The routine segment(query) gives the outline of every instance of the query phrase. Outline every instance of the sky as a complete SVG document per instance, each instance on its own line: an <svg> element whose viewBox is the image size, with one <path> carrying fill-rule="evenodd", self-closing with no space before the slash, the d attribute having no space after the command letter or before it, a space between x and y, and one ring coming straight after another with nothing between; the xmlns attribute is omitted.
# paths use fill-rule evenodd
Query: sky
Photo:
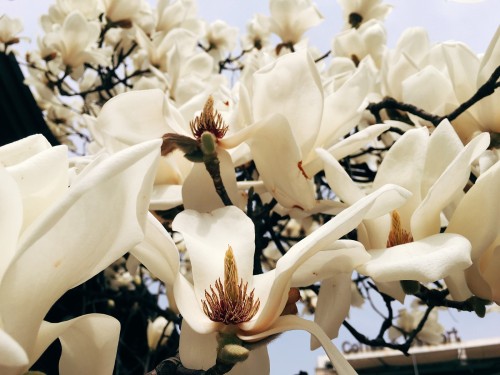
<svg viewBox="0 0 500 375"><path fill-rule="evenodd" d="M479 3L471 4L458 3L446 0L386 0L394 7L385 24L387 29L388 47L394 47L403 30L408 27L422 26L428 30L431 42L439 42L451 40L464 42L476 53L484 52L500 23L499 12L500 0L485 0ZM325 353L320 349L309 352L309 334L302 332L289 332L281 335L269 345L271 361L271 373L279 375L295 375L301 370L313 375L317 357ZM220 18L244 32L246 22L256 13L269 14L268 1L198 0L200 16L210 22ZM440 321L448 331L455 327L462 340L500 336L500 313L493 313L482 319L476 318L473 313L450 311L441 311ZM25 26L25 30L22 35L30 37L33 43L41 29L38 23L39 18L55 0L0 0L0 14L5 13L11 17L21 18ZM322 51L329 50L333 34L341 30L342 24L341 12L336 0L315 0L316 5L325 18L324 22L314 30L306 34L310 41ZM352 308L350 318L352 323L361 332L373 337L379 326L375 323L376 315L370 315L362 310ZM346 330L341 329L339 338L333 341L340 347L344 341L355 341Z"/></svg>

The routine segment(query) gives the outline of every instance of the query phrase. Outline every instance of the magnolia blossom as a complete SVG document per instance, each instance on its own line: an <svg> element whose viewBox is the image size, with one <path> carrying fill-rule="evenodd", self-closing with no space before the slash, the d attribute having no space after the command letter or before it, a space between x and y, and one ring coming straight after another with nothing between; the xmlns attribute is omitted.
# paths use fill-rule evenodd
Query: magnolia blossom
<svg viewBox="0 0 500 375"><path fill-rule="evenodd" d="M445 115L450 113L474 95L478 89L488 80L500 62L500 28L498 28L483 56L479 57L468 47L464 44L459 42L446 42L430 47L427 34L424 29L417 29L403 35L398 47L400 54L396 53L387 62L386 66L387 72L386 87L392 89L387 94L437 115ZM464 143L469 142L474 135L481 131L498 132L500 128L500 111L494 103L498 102L500 95L498 90L489 96L481 100L451 122ZM417 124L421 120L411 115Z"/></svg>
<svg viewBox="0 0 500 375"><path fill-rule="evenodd" d="M108 374L112 372L119 334L119 323L113 317L97 314L90 314L59 323L50 323L43 320L52 305L68 290L86 281L108 266L142 240L154 172L159 155L159 141L152 141L132 147L108 158L103 157L92 162L78 175L70 179L66 146L51 147L48 141L40 135L35 135L0 148L0 197L2 209L0 216L0 236L3 245L0 263L0 373L7 375L23 375L54 340L59 338L62 345L60 374Z"/></svg>
<svg viewBox="0 0 500 375"><path fill-rule="evenodd" d="M0 18L0 45L3 45L4 53L9 45L20 42L17 36L23 29L23 25L21 20L8 17L7 15L3 14Z"/></svg>
<svg viewBox="0 0 500 375"><path fill-rule="evenodd" d="M274 33L280 37L283 43L293 45L300 41L303 35L306 31L322 22L323 17L313 3L309 0L270 0L270 31Z"/></svg>
<svg viewBox="0 0 500 375"><path fill-rule="evenodd" d="M440 233L442 211L451 207L463 194L462 190L466 184L469 177L472 162L489 146L489 134L481 134L464 147L449 122L445 120L435 129L429 138L427 128L414 129L406 132L390 149L379 168L372 187L377 188L388 183L394 183L409 190L414 195L396 212L374 220L365 220L358 230L358 238L370 252L372 259L358 268L358 271L375 279L384 293L403 300L404 296L398 284L392 284L387 282L405 280L416 280L422 282L431 282L464 270L471 265L471 243L457 231L448 229L445 233ZM350 179L344 170L334 158L320 151L325 164L325 173L330 186L340 198L348 204L352 204L365 195ZM492 228L488 222L488 229L496 232Z"/></svg>
<svg viewBox="0 0 500 375"><path fill-rule="evenodd" d="M90 129L96 142L92 145L93 152L106 152L114 153L135 144L148 140L161 138L165 133L171 133L189 137L194 137L187 122L161 90L144 90L124 93L113 98L104 105L97 119L90 119ZM151 209L167 209L180 205L183 201L183 195L191 199L192 203L184 201L184 206L201 208L197 205L199 201L205 202L205 212L220 206L220 199L214 188L213 182L203 163L193 163L187 160L180 151L174 151L165 157L161 157L156 176L154 190L151 199ZM228 153L222 148L218 148L217 153L220 163L222 180L232 202L239 203L240 195L237 189L233 163ZM201 186L204 186L204 197L199 194L182 193L191 190L195 190Z"/></svg>
<svg viewBox="0 0 500 375"><path fill-rule="evenodd" d="M108 60L103 51L96 50L93 48L100 34L100 24L96 21L89 21L78 11L73 11L65 18L64 22L59 30L51 32L45 35L44 42L47 46L54 49L61 57L63 63L75 70L74 75L79 77L83 72L83 63L91 63L103 65L107 65Z"/></svg>
<svg viewBox="0 0 500 375"><path fill-rule="evenodd" d="M181 331L180 350L181 361L185 367L196 369L207 369L215 364L218 344L222 336L238 337L251 348L261 340L271 335L293 329L304 329L314 335L327 352L339 373L353 373L350 367L327 337L315 323L290 315L281 316L287 302L290 288L307 285L318 280L330 278L337 274L351 273L354 267L366 261L369 257L362 246L358 242L337 239L354 228L365 217L377 216L402 204L407 197L404 190L394 186L386 186L361 200L335 217L288 250L277 262L275 270L258 275L253 275L255 229L251 220L239 209L233 206L224 207L208 213L199 213L193 210L186 210L177 215L173 223L173 229L183 235L191 259L193 282L188 281L179 271L178 253L174 243L162 226L149 220L144 242L136 247L132 253L154 274L169 286L173 286L177 306L184 319ZM250 357L242 363L236 365L230 374L253 373L269 373L269 364L265 345L250 352ZM334 319L343 319L345 315Z"/></svg>
<svg viewBox="0 0 500 375"><path fill-rule="evenodd" d="M338 87L325 95L317 68L311 56L304 49L295 53L285 55L254 73L251 85L241 86L239 110L240 119L238 125L242 130L232 134L230 129L226 138L222 140L223 144L234 147L243 137L250 147L252 158L268 192L284 207L289 209L310 210L315 209L317 204L315 197L312 177L322 169L321 162L314 150L318 147L325 147L337 157L341 158L365 145L372 138L387 129L387 125L375 126L341 142L338 141L357 124L362 115L360 108L372 86L373 72L369 64L363 64Z"/></svg>

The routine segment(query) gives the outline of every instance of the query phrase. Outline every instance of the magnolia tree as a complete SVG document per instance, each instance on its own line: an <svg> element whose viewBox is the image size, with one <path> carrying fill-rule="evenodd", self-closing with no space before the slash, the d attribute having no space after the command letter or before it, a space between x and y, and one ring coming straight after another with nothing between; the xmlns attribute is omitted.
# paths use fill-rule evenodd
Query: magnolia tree
<svg viewBox="0 0 500 375"><path fill-rule="evenodd" d="M0 368L2 374L49 373L80 374L267 374L270 368L267 344L284 331L300 329L311 333L311 348L323 347L339 375L356 373L332 343L342 325L364 345L394 348L407 354L413 342L440 343L443 326L437 321L437 308L465 311L483 318L489 304L500 303L500 199L499 129L500 28L480 57L461 42L430 43L425 29L414 28L404 31L394 49L387 46L384 22L392 7L380 0L338 1L346 25L331 37L331 51L319 51L303 35L325 19L310 0L269 0L269 15L258 14L250 20L243 35L223 21L208 23L198 17L194 0L160 0L153 6L146 1L104 0L82 1L57 0L40 19L44 33L37 38L37 48L18 58L47 125L63 145L52 147L40 134L0 147L0 183L2 252L0 264ZM0 19L0 40L3 53L15 52L23 34L21 23L4 14ZM348 318L351 306L378 311L380 332L372 338L356 329L357 321ZM412 302L412 310L404 310L404 301ZM297 303L306 308L298 315Z"/></svg>

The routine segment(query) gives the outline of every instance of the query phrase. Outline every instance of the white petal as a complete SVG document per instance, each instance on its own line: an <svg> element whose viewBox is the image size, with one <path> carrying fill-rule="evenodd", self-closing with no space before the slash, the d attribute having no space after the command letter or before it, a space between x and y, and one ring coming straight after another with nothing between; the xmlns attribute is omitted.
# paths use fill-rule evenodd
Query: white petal
<svg viewBox="0 0 500 375"><path fill-rule="evenodd" d="M338 273L334 276L328 279L322 281L317 303L314 320L323 330L330 339L336 338L341 325L344 320L348 315L351 301L351 278L352 272ZM311 351L317 348L322 344L315 338L311 336Z"/></svg>
<svg viewBox="0 0 500 375"><path fill-rule="evenodd" d="M194 164L182 187L182 196L185 209L190 209L202 212L209 212L225 206L215 189L213 180L203 163L194 163ZM236 177L233 164L230 156L228 152L222 148L218 148L217 151L219 162L220 173L224 187L233 205L237 206L241 206L241 196L238 190L236 182Z"/></svg>
<svg viewBox="0 0 500 375"><path fill-rule="evenodd" d="M0 369L2 372L2 374L10 374L9 370L14 373L18 373L22 367L26 367L29 363L27 354L21 346L8 334L0 328Z"/></svg>
<svg viewBox="0 0 500 375"><path fill-rule="evenodd" d="M399 208L398 211L401 217L401 221L404 229L410 230L410 218L413 212L421 200L420 190L420 186L426 155L429 138L427 128L421 128L408 131L396 141L384 158L383 162L380 166L374 181L374 189L388 183L396 184L408 190L412 193L412 197L408 200L404 206Z"/></svg>
<svg viewBox="0 0 500 375"><path fill-rule="evenodd" d="M120 323L115 318L101 314L90 314L59 323L43 322L37 340L34 357L30 359L33 363L54 340L59 338L62 346L62 353L59 365L59 374L64 375L86 375L90 374L107 375L113 372L120 330Z"/></svg>
<svg viewBox="0 0 500 375"><path fill-rule="evenodd" d="M44 136L37 134L22 139L0 147L0 163L6 167L17 164L47 149L51 148L50 144Z"/></svg>
<svg viewBox="0 0 500 375"><path fill-rule="evenodd" d="M155 276L164 282L168 286L173 286L179 269L179 254L176 246L170 235L159 221L153 215L149 213L145 228L145 237L143 241L132 249L130 253L134 256Z"/></svg>
<svg viewBox="0 0 500 375"><path fill-rule="evenodd" d="M311 150L316 140L320 127L323 110L323 94L321 81L315 63L305 49L296 53L284 55L271 64L263 68L254 74L253 89L253 101L254 117L257 121L267 117L272 114L280 114L286 118L289 124L295 140L305 158ZM276 142L279 138L273 138Z"/></svg>
<svg viewBox="0 0 500 375"><path fill-rule="evenodd" d="M463 145L449 121L445 118L432 133L429 139L428 147L421 187L421 194L424 198L430 188L445 170L448 166L463 149Z"/></svg>
<svg viewBox="0 0 500 375"><path fill-rule="evenodd" d="M414 280L426 283L439 280L457 270L464 270L472 264L470 257L470 242L462 236L449 234L438 234L418 241L383 249L370 250L373 259L357 268L358 272L371 277L376 281L383 282L405 280Z"/></svg>
<svg viewBox="0 0 500 375"><path fill-rule="evenodd" d="M462 235L470 241L472 246L472 252L471 257L475 262L498 235L498 224L500 221L500 200L497 198L500 191L500 162L497 163L480 176L472 188L464 196L457 207L450 221L446 233L457 233Z"/></svg>
<svg viewBox="0 0 500 375"><path fill-rule="evenodd" d="M205 334L201 334L192 329L184 320L181 330L179 348L180 359L184 367L195 370L206 370L215 365L217 354L217 333L215 332Z"/></svg>
<svg viewBox="0 0 500 375"><path fill-rule="evenodd" d="M57 146L52 148L42 151L20 163L8 167L7 170L16 181L19 187L23 200L23 230L27 227L44 211L65 194L68 186L68 150L66 146Z"/></svg>
<svg viewBox="0 0 500 375"><path fill-rule="evenodd" d="M172 228L183 235L190 257L195 291L199 299L204 299L205 290L209 290L210 285L214 286L217 279L224 280L224 258L229 246L232 248L238 269L238 274L252 289L253 269L253 259L255 248L255 242L254 225L250 218L237 207L231 206L218 209L208 214L201 213L191 210L186 210L177 215L173 222Z"/></svg>
<svg viewBox="0 0 500 375"><path fill-rule="evenodd" d="M210 320L204 313L201 307L201 303L200 298L196 295L193 287L187 279L183 275L179 273L174 284L174 292L175 302L180 313L183 317L184 321L188 323L191 328L200 334L205 335L216 331L221 327L222 323L217 323Z"/></svg>
<svg viewBox="0 0 500 375"><path fill-rule="evenodd" d="M289 249L287 253L277 262L275 278L270 288L269 297L258 312L255 320L242 324L242 329L255 331L266 329L279 315L285 305L291 283L291 277L297 269L317 252L329 248L333 242L359 225L362 219L367 215L378 200L382 202L389 200L390 204L395 202L399 205L406 199L404 189L393 186L385 186L355 203L336 216ZM399 194L399 201L393 198ZM391 211L389 203L386 208Z"/></svg>
<svg viewBox="0 0 500 375"><path fill-rule="evenodd" d="M267 330L254 335L239 335L240 338L246 341L255 341L279 333L292 330L303 330L307 331L317 338L323 348L337 371L338 375L352 375L356 374L353 368L340 352L333 344L328 337L317 324L311 321L303 319L293 315L288 315L278 318L274 324Z"/></svg>
<svg viewBox="0 0 500 375"><path fill-rule="evenodd" d="M95 275L125 253L143 239L143 227L147 212L154 173L159 155L161 140L144 143L114 155L95 166L84 178L72 186L58 204L45 211L38 219L24 234L20 241L17 255L5 273L0 289L0 314L3 318L4 328L29 352L39 326L50 307L63 293Z"/></svg>
<svg viewBox="0 0 500 375"><path fill-rule="evenodd" d="M345 170L333 156L325 150L321 149L315 150L323 161L324 165L325 176L330 187L340 199L349 205L353 204L357 201L365 196L358 186L354 183Z"/></svg>
<svg viewBox="0 0 500 375"><path fill-rule="evenodd" d="M0 207L2 207L0 214L0 237L2 241L0 261L0 284L4 273L10 263L16 252L16 248L19 234L21 229L22 221L22 198L16 183L10 175L6 172L4 168L0 166Z"/></svg>
<svg viewBox="0 0 500 375"><path fill-rule="evenodd" d="M302 155L296 142L286 118L277 114L266 118L254 126L257 128L248 142L250 146L253 158L261 178L268 190L283 207L291 208L296 206L306 210L311 209L314 204L314 186L310 176L306 176L302 167Z"/></svg>
<svg viewBox="0 0 500 375"><path fill-rule="evenodd" d="M330 278L338 273L351 273L354 268L362 264L370 259L370 255L359 242L348 240L337 240L327 248L316 253L303 263L294 273L292 279L292 287L304 287L315 283L324 279Z"/></svg>
<svg viewBox="0 0 500 375"><path fill-rule="evenodd" d="M415 210L411 219L411 231L414 239L419 239L439 232L440 228L440 213L452 200L457 192L461 191L466 184L470 174L470 165L489 145L490 138L488 133L482 133L469 142L453 161L429 190L425 198Z"/></svg>

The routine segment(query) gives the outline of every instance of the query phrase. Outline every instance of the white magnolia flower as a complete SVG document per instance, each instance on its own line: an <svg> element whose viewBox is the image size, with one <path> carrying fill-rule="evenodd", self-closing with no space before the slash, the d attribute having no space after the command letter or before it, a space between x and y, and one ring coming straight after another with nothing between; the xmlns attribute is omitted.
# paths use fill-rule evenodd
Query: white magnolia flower
<svg viewBox="0 0 500 375"><path fill-rule="evenodd" d="M45 35L43 41L46 46L52 48L60 54L63 63L77 71L78 77L83 71L83 64L86 63L98 64L106 66L108 62L108 58L103 51L95 50L94 47L100 35L100 26L98 21L89 21L78 11L72 11L65 19L63 24L59 30L51 32Z"/></svg>
<svg viewBox="0 0 500 375"><path fill-rule="evenodd" d="M335 217L288 250L286 254L278 260L275 270L258 275L252 275L254 256L254 227L252 221L239 209L233 206L220 208L210 213L201 213L191 210L184 211L174 218L173 229L183 235L191 259L193 282L189 282L179 271L178 253L173 241L161 225L149 221L145 241L133 250L133 254L154 274L168 285L173 285L176 303L184 319L181 331L180 350L181 361L186 368L207 369L216 363L218 335L228 335L237 337L250 345L274 334L293 329L305 329L316 337L327 352L339 373L352 373L352 369L333 346L328 338L315 323L291 315L281 316L287 302L290 288L308 285L313 282L340 274L351 274L353 267L368 260L365 250L355 241L335 241L360 223L363 217L377 216L382 211L401 205L407 197L404 190L394 186L387 186L361 200ZM265 346L250 352L250 358L238 365L229 374L252 373L265 374L269 372L269 363ZM342 321L346 315L334 319ZM341 299L336 303L343 304Z"/></svg>
<svg viewBox="0 0 500 375"><path fill-rule="evenodd" d="M90 122L90 129L95 140L93 151L98 152L103 150L113 153L146 140L159 139L166 133L172 133L189 137L193 137L188 123L161 90L142 90L129 92L116 96L107 102L103 107L97 118ZM165 157L161 157L156 176L154 190L151 199L151 209L167 209L183 204L183 195L193 199L192 203L184 201L186 208L196 208L203 211L209 211L220 206L220 199L214 188L213 182L203 163L190 163L180 151L174 151ZM232 202L238 202L240 198L236 185L234 167L229 154L223 148L218 148L222 179ZM204 190L204 195L196 194L189 194L189 190L198 190L202 186ZM197 203L204 204L206 208L201 208Z"/></svg>
<svg viewBox="0 0 500 375"><path fill-rule="evenodd" d="M8 17L8 16L4 14L0 16L0 46L3 46L3 51L5 52L8 45L14 44L19 42L19 37L17 36L23 29L23 25L21 20Z"/></svg>
<svg viewBox="0 0 500 375"><path fill-rule="evenodd" d="M500 64L500 26L482 57L477 56L471 49L461 42L444 42L430 48L427 33L422 29L416 29L404 34L396 50L387 61L384 71L385 86L387 90L386 94L416 106L436 115L447 115L457 108L461 104L469 100L490 77ZM500 131L500 109L494 104L500 99L500 92L497 90L471 107L457 118L452 120L452 124L464 143L469 142L474 135L482 131L495 132ZM409 116L417 122L422 121L414 116Z"/></svg>
<svg viewBox="0 0 500 375"><path fill-rule="evenodd" d="M468 268L471 264L471 243L457 232L449 229L444 233L440 233L441 223L441 213L460 197L470 175L471 164L489 145L489 134L481 134L464 147L450 123L445 120L435 129L429 138L427 128L409 130L394 144L386 155L377 173L373 186L377 188L388 183L393 183L408 189L413 195L396 213L372 220L365 220L358 229L358 238L370 252L372 259L358 268L358 272L371 276L385 293L399 299L405 298L398 284L386 282L404 280L415 280L426 283L437 280ZM325 174L332 189L346 204L352 204L365 195L351 180L345 171L335 159L325 153L320 151L325 164Z"/></svg>
<svg viewBox="0 0 500 375"><path fill-rule="evenodd" d="M0 373L7 375L23 375L54 340L59 338L63 347L60 365L60 374L108 374L112 372L119 334L119 324L114 318L97 314L90 314L60 323L51 323L42 321L52 305L68 290L84 282L101 271L144 238L143 226L146 218L154 172L159 155L160 142L153 141L132 147L108 158L103 157L90 164L69 183L67 148L63 146L52 147L44 137L37 135L0 147L0 198L2 209L0 213L0 236L2 243L2 254L0 258Z"/></svg>
<svg viewBox="0 0 500 375"><path fill-rule="evenodd" d="M315 6L311 0L270 0L270 31L280 37L283 43L293 45L297 43L302 39L303 35L306 31L322 22L323 17Z"/></svg>

